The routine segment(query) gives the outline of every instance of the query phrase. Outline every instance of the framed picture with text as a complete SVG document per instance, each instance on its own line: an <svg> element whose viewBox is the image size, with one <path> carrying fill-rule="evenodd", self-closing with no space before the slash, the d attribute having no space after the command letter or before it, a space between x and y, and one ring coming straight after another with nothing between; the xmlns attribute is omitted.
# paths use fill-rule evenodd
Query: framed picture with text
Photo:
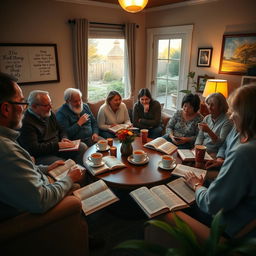
<svg viewBox="0 0 256 256"><path fill-rule="evenodd" d="M198 51L197 66L200 67L209 67L211 66L211 62L212 56L213 48L199 48Z"/></svg>
<svg viewBox="0 0 256 256"><path fill-rule="evenodd" d="M240 75L245 75L248 69L256 65L256 32L251 34L243 34L227 35L223 35L222 47L220 60L220 64L219 73L223 74Z"/></svg>
<svg viewBox="0 0 256 256"><path fill-rule="evenodd" d="M0 43L0 70L5 73L10 74L17 78L20 85L30 84L45 83L55 83L60 81L59 74L58 62L57 53L57 48L56 44L8 44Z"/></svg>

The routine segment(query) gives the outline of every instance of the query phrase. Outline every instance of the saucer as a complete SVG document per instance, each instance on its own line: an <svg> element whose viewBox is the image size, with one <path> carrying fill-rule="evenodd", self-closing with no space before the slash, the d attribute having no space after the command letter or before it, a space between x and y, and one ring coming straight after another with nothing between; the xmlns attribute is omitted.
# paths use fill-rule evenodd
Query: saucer
<svg viewBox="0 0 256 256"><path fill-rule="evenodd" d="M175 168L177 164L176 164L175 160L174 160L169 168L167 168L162 165L162 161L159 161L158 166L159 167L162 169L167 170L171 170Z"/></svg>
<svg viewBox="0 0 256 256"><path fill-rule="evenodd" d="M133 156L134 155L130 155L127 159L129 163L136 165L141 165L145 164L149 162L149 158L150 157L146 156L143 161L139 162L135 162Z"/></svg>
<svg viewBox="0 0 256 256"><path fill-rule="evenodd" d="M99 164L97 164L97 165L92 162L93 161L88 160L89 167L90 166L94 168L100 167L104 165L104 161L103 161Z"/></svg>
<svg viewBox="0 0 256 256"><path fill-rule="evenodd" d="M108 144L105 150L100 150L97 144L96 143L96 147L97 151L102 152L108 151L110 148L110 146Z"/></svg>

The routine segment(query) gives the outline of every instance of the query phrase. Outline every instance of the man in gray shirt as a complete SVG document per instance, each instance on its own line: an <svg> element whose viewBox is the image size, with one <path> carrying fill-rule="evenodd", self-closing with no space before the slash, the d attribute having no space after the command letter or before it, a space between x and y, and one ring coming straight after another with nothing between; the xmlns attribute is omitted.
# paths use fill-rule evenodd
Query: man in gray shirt
<svg viewBox="0 0 256 256"><path fill-rule="evenodd" d="M68 192L71 188L74 182L79 181L82 177L82 172L77 168L70 171L65 178L50 184L46 175L48 171L56 167L60 162L54 163L48 166L36 166L33 161L29 153L20 146L16 140L20 134L15 130L21 128L23 115L28 104L24 99L22 91L16 82L15 78L3 73L0 73L0 157L0 189L0 220L6 219L18 215L22 212L27 211L31 213L43 213L57 204Z"/></svg>

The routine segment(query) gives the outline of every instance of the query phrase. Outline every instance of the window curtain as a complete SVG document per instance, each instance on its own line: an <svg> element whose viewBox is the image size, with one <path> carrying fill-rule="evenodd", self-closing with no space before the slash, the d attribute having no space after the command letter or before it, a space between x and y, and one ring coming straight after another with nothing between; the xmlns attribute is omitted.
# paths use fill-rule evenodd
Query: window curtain
<svg viewBox="0 0 256 256"><path fill-rule="evenodd" d="M130 97L134 97L135 85L135 34L136 24L132 23L130 23L125 25L125 39L126 48L125 46L126 52L126 56L125 56L127 60L126 62L127 68L127 73L128 73L126 77L127 79L127 85L131 85L126 87L128 91L124 94L127 95Z"/></svg>
<svg viewBox="0 0 256 256"><path fill-rule="evenodd" d="M83 95L83 101L87 103L88 95L88 41L88 37L89 23L87 19L75 19L73 24L72 25L72 43L73 53L74 73L74 77L76 88L80 89Z"/></svg>

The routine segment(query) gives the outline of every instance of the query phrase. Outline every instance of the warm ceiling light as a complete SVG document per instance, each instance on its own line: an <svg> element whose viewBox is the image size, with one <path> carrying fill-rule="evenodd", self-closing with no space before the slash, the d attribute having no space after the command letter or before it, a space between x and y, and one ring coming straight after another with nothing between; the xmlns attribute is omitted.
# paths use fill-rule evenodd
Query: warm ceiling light
<svg viewBox="0 0 256 256"><path fill-rule="evenodd" d="M118 0L120 5L121 5L122 8L128 12L135 13L143 10L147 4L148 2L148 0Z"/></svg>
<svg viewBox="0 0 256 256"><path fill-rule="evenodd" d="M209 94L218 92L223 94L225 97L226 99L228 96L228 87L227 80L213 79L208 79L206 83L205 88L203 93L203 97L207 97Z"/></svg>

